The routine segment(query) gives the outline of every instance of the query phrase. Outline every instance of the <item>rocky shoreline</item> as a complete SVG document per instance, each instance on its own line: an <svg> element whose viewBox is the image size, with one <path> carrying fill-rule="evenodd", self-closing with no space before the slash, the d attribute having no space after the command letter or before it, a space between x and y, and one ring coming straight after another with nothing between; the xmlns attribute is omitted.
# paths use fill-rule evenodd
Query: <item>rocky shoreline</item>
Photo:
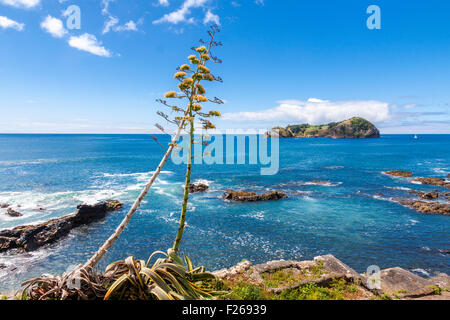
<svg viewBox="0 0 450 320"><path fill-rule="evenodd" d="M212 273L232 288L242 282L253 286L265 294L269 299L272 295L291 296L293 292L304 286L335 289L334 284L339 283L342 297L352 300L391 299L450 300L450 278L447 274L441 273L433 277L426 279L399 267L380 270L379 277L359 273L332 255L317 256L312 260L303 261L285 260L270 261L262 264L253 265L250 261L244 261L228 269L222 269Z"/></svg>
<svg viewBox="0 0 450 320"><path fill-rule="evenodd" d="M65 236L67 236L72 229L91 223L104 217L109 212L121 209L123 204L116 200L109 200L93 205L78 205L76 213L59 218L53 219L44 223L36 225L29 225L19 226L13 229L0 231L0 252L5 252L14 249L20 252L34 251L45 245L53 243Z"/></svg>
<svg viewBox="0 0 450 320"><path fill-rule="evenodd" d="M418 212L426 214L433 214L450 215L450 192L435 190L428 191L426 192L422 191L410 190L408 194L415 195L420 199L398 198L391 199L400 204L408 207ZM384 174L396 177L411 178L407 181L414 184L429 185L450 189L450 184L447 179L432 177L414 177L413 173L409 171L399 170L394 170L392 171L385 171Z"/></svg>

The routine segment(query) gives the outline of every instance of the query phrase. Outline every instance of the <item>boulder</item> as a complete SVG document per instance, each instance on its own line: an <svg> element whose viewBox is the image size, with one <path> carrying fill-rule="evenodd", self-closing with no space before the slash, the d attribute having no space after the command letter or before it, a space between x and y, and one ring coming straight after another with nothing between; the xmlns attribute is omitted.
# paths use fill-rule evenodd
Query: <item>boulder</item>
<svg viewBox="0 0 450 320"><path fill-rule="evenodd" d="M438 199L440 196L437 190L436 190L429 192L422 192L414 190L410 190L409 193L415 194L419 196L421 198L425 200L429 200Z"/></svg>
<svg viewBox="0 0 450 320"><path fill-rule="evenodd" d="M450 291L450 276L444 273L439 273L439 274L433 277L429 278L429 282L433 285L441 289L442 290Z"/></svg>
<svg viewBox="0 0 450 320"><path fill-rule="evenodd" d="M209 189L209 186L205 184L200 183L198 184L190 184L189 187L189 193L199 193L204 192Z"/></svg>
<svg viewBox="0 0 450 320"><path fill-rule="evenodd" d="M0 208L8 208L10 205L11 204L3 203L1 205L0 203Z"/></svg>
<svg viewBox="0 0 450 320"><path fill-rule="evenodd" d="M441 178L431 177L418 177L414 179L413 178L412 182L418 182L422 184L429 185L441 186L442 187L450 188L450 183L446 182L446 180Z"/></svg>
<svg viewBox="0 0 450 320"><path fill-rule="evenodd" d="M432 202L428 202L416 200L395 199L397 202L410 208L422 213L431 214L435 214L450 215L450 204L446 203Z"/></svg>
<svg viewBox="0 0 450 320"><path fill-rule="evenodd" d="M12 209L13 208L8 208L8 209L6 213L8 215L12 217L19 217L23 216L23 214L19 212Z"/></svg>
<svg viewBox="0 0 450 320"><path fill-rule="evenodd" d="M323 264L323 268L329 272L331 273L338 274L342 274L349 278L357 279L361 279L361 275L359 274L353 269L332 255L330 254L326 254L328 255L319 256L315 257L314 260L316 262L322 262Z"/></svg>
<svg viewBox="0 0 450 320"><path fill-rule="evenodd" d="M434 289L430 285L429 280L423 278L399 267L382 270L380 273L381 283L381 293L386 294L392 295L396 295L402 298L411 297L419 297L427 295L434 294Z"/></svg>
<svg viewBox="0 0 450 320"><path fill-rule="evenodd" d="M8 230L4 230L0 231L0 252L5 252L12 249L16 249L19 251L33 251L43 246L54 242L67 235L73 229L82 225L85 225L102 218L109 212L122 208L122 204L117 201L106 201L93 205L85 205L87 204L78 205L76 213L59 218L53 219L47 222L37 225L29 225L21 226Z"/></svg>
<svg viewBox="0 0 450 320"><path fill-rule="evenodd" d="M391 170L393 171L388 171L384 172L385 174L393 176L402 177L412 177L412 173L410 171L396 170Z"/></svg>
<svg viewBox="0 0 450 320"><path fill-rule="evenodd" d="M253 192L231 191L229 191L223 194L223 198L227 200L243 202L268 201L271 200L278 200L282 199L287 198L286 194L281 192L275 191L261 194L257 194Z"/></svg>

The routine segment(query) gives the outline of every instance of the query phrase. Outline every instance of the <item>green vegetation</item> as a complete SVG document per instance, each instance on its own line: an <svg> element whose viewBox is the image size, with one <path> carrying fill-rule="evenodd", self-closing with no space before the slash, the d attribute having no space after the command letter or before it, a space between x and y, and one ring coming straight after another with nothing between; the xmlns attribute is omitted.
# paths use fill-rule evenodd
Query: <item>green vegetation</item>
<svg viewBox="0 0 450 320"><path fill-rule="evenodd" d="M375 126L365 119L359 117L355 117L350 119L339 122L331 122L327 124L317 125L303 124L293 125L289 125L285 128L276 127L272 128L279 130L280 137L298 137L302 138L313 137L322 137L341 138L345 137L352 138L363 138L368 136L371 137L378 137L379 133Z"/></svg>
<svg viewBox="0 0 450 320"><path fill-rule="evenodd" d="M296 289L286 290L275 296L275 299L288 300L344 300L349 299L350 296L355 295L359 290L352 284L347 283L344 278L339 280L335 280L327 287L321 287L313 283L307 284Z"/></svg>

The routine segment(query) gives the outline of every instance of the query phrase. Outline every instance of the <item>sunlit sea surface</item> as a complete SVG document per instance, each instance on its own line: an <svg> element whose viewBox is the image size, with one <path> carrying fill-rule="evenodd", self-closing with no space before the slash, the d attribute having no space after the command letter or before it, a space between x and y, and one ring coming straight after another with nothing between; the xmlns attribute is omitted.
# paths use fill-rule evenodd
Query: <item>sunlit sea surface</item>
<svg viewBox="0 0 450 320"><path fill-rule="evenodd" d="M392 198L409 196L409 190L433 190L439 187L412 184L409 179L386 176L382 171L397 169L410 170L417 176L430 176L446 178L450 170L450 135L423 135L416 139L409 135L384 135L379 139L345 140L317 139L280 139L280 169L277 175L261 177L259 165L194 165L192 180L209 184L209 192L191 195L185 234L181 249L190 255L195 264L203 264L210 270L231 266L245 258L255 263L276 259L310 259L318 255L331 253L358 271L363 272L372 264L383 268L399 266L425 276L440 272L450 273L450 256L445 250L450 250L450 216L421 214L393 202ZM0 203L8 203L25 215L19 218L11 218L5 214L6 209L0 209L0 229L11 228L19 225L39 223L75 212L77 204L117 199L125 203L123 210L111 213L104 219L72 231L69 236L51 246L26 254L0 254L0 291L19 287L22 281L46 273L60 274L70 267L84 262L115 229L163 156L163 149L147 135L0 135ZM184 168L169 161L141 207L120 238L102 261L102 266L131 255L145 260L152 251L170 248L176 232L183 190ZM222 193L229 188L256 191L279 190L288 192L289 199L260 203L230 203L222 200ZM327 185L315 185L312 180L328 181ZM159 136L160 143L168 143L168 137ZM46 211L37 211L41 206Z"/></svg>

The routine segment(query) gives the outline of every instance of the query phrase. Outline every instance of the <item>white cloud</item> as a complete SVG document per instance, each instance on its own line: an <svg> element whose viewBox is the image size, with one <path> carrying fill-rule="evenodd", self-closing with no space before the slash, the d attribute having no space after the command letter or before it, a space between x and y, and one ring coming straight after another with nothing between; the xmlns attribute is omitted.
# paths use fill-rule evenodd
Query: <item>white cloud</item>
<svg viewBox="0 0 450 320"><path fill-rule="evenodd" d="M102 32L104 34L108 33L111 29L113 27L119 23L119 19L117 17L109 16L109 20L106 21Z"/></svg>
<svg viewBox="0 0 450 320"><path fill-rule="evenodd" d="M122 26L119 26L115 28L115 31L138 31L137 26L137 25L134 21L130 20L130 21L126 23Z"/></svg>
<svg viewBox="0 0 450 320"><path fill-rule="evenodd" d="M110 57L112 56L111 52L103 47L101 42L99 42L95 36L91 34L86 33L78 37L74 36L70 37L69 42L68 42L70 46L80 50L92 53L92 54L104 57Z"/></svg>
<svg viewBox="0 0 450 320"><path fill-rule="evenodd" d="M187 18L191 11L189 9L201 7L210 0L185 0L181 7L177 10L170 13L166 14L161 18L152 22L155 24L166 22L168 23L177 24L181 22L186 22L191 23L195 22L193 18Z"/></svg>
<svg viewBox="0 0 450 320"><path fill-rule="evenodd" d="M220 25L220 19L218 15L214 14L209 10L208 10L203 21L204 24L206 24L210 22L214 22L215 24Z"/></svg>
<svg viewBox="0 0 450 320"><path fill-rule="evenodd" d="M102 14L104 15L108 15L109 13L109 6L110 2L114 2L116 0L102 0Z"/></svg>
<svg viewBox="0 0 450 320"><path fill-rule="evenodd" d="M0 3L11 6L19 8L32 8L40 4L40 0L0 0Z"/></svg>
<svg viewBox="0 0 450 320"><path fill-rule="evenodd" d="M19 23L4 16L0 16L0 27L5 29L10 28L20 31L24 30L25 24L21 23Z"/></svg>
<svg viewBox="0 0 450 320"><path fill-rule="evenodd" d="M167 0L158 0L159 5L165 6L169 6L169 1Z"/></svg>
<svg viewBox="0 0 450 320"><path fill-rule="evenodd" d="M307 101L289 100L279 101L279 106L271 109L261 111L251 112L225 113L222 118L223 120L242 121L260 121L264 122L283 121L314 124L319 124L345 120L357 116L365 118L370 121L377 122L388 120L390 117L390 113L388 103L371 100L363 100L331 101L312 98Z"/></svg>
<svg viewBox="0 0 450 320"><path fill-rule="evenodd" d="M61 20L48 15L45 19L41 24L41 28L52 35L52 36L57 38L61 38L67 34L67 32L65 29Z"/></svg>

